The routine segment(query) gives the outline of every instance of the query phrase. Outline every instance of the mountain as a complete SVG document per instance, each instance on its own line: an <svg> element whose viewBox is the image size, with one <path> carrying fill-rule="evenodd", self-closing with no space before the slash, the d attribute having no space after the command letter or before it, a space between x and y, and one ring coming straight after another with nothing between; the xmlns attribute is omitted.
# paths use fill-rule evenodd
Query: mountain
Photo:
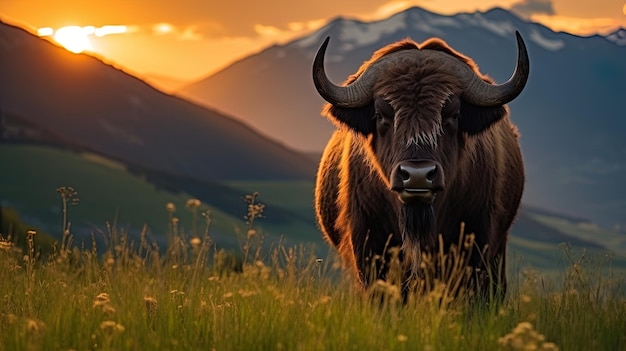
<svg viewBox="0 0 626 351"><path fill-rule="evenodd" d="M159 91L142 81L92 56L71 53L31 34L22 29L0 22L0 135L12 134L11 138L45 136L46 142L54 142L97 153L130 165L137 169L145 169L208 180L263 180L312 179L316 165L308 156L292 150L279 142L262 135L247 125L228 116Z"/></svg>
<svg viewBox="0 0 626 351"><path fill-rule="evenodd" d="M617 45L626 46L626 30L625 28L621 28L617 30L607 35L606 34L606 39L611 41L617 44Z"/></svg>
<svg viewBox="0 0 626 351"><path fill-rule="evenodd" d="M626 46L619 45L624 32L620 31L606 37L600 36L581 37L561 32L557 33L542 25L526 21L503 9L444 16L416 8L411 8L381 21L368 23L339 17L314 33L284 45L271 47L260 53L244 59L211 76L187 86L177 94L237 116L267 135L275 136L296 149L320 152L334 127L319 112L323 102L314 89L311 77L311 65L315 52L326 36L331 36L326 65L330 78L339 84L377 49L394 41L408 37L421 41L434 36L443 38L453 47L474 59L482 70L499 82L505 81L513 71L516 55L514 30L519 30L526 41L531 61L531 74L526 88L519 98L510 104L513 121L518 125L522 135L521 141L526 165L527 183L524 200L526 204L589 219L606 226L626 225L626 187L622 185L626 176L626 140L623 136L626 124L623 100L626 95Z"/></svg>

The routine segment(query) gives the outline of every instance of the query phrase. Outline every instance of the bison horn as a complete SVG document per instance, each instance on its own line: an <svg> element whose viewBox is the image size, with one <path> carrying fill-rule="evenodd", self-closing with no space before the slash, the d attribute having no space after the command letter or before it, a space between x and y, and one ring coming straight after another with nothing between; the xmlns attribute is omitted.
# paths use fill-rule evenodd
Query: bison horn
<svg viewBox="0 0 626 351"><path fill-rule="evenodd" d="M353 82L346 86L337 86L328 79L324 67L324 56L330 37L326 39L318 51L313 64L313 79L318 92L325 100L334 105L347 108L361 107L369 103L373 97L372 90L379 74L388 67L406 63L417 64L426 60L432 60L440 63L442 68L459 78L463 85L463 97L465 101L478 106L497 106L505 104L516 98L522 91L527 81L529 73L529 60L524 42L520 34L516 31L517 44L518 48L517 64L514 72L507 82L499 85L491 84L482 80L467 64L448 54L433 50L408 50L398 51L382 57L375 62Z"/></svg>

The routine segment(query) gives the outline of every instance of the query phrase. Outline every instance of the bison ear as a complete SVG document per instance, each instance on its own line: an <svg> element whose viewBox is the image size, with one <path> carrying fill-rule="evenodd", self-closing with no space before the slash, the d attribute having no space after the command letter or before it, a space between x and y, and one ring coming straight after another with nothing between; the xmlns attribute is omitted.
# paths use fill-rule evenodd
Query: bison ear
<svg viewBox="0 0 626 351"><path fill-rule="evenodd" d="M334 122L342 126L345 126L356 132L364 135L368 135L374 133L376 125L373 117L375 112L373 103L366 106L358 108L346 108L329 105L326 109L326 116Z"/></svg>
<svg viewBox="0 0 626 351"><path fill-rule="evenodd" d="M459 129L471 135L479 134L487 129L496 122L503 118L507 114L508 110L505 106L487 107L480 107L463 102L461 105L461 112L460 110L461 117L459 120Z"/></svg>

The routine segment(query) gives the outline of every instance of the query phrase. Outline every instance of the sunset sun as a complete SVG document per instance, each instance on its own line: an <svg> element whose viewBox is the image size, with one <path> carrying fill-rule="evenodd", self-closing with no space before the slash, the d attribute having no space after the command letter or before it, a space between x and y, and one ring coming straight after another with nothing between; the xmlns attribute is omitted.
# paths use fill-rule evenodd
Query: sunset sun
<svg viewBox="0 0 626 351"><path fill-rule="evenodd" d="M80 53L89 50L93 50L88 31L84 27L74 26L67 26L61 28L57 30L53 36L54 40L56 41L68 50L74 53Z"/></svg>
<svg viewBox="0 0 626 351"><path fill-rule="evenodd" d="M55 30L49 27L38 28L38 35L44 37L51 37L59 44L69 51L78 54L87 51L93 51L94 48L90 39L91 36L101 37L106 35L115 34L120 34L128 32L128 27L121 25L107 25L102 27L86 26L66 26Z"/></svg>

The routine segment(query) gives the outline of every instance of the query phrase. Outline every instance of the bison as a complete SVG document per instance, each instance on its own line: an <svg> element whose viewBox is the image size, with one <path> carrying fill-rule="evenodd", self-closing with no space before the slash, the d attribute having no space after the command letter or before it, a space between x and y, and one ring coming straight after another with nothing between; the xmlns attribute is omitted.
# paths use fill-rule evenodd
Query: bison
<svg viewBox="0 0 626 351"><path fill-rule="evenodd" d="M387 279L393 246L401 264L401 286L405 295L424 275L424 258L447 252L462 242L464 233L473 233L473 241L468 249L464 268L472 272L463 285L474 295L503 296L506 288L505 259L507 235L519 209L524 183L524 172L517 128L511 122L507 105L523 91L529 75L529 59L523 39L516 31L518 55L514 73L508 81L499 85L481 73L472 59L454 50L438 37L419 43L406 39L380 49L340 86L333 84L325 73L324 58L330 37L319 48L313 64L313 79L317 91L327 103L322 112L337 128L323 152L316 179L315 202L317 222L327 241L336 248L344 263L355 272L360 286L366 289L374 280Z"/></svg>

